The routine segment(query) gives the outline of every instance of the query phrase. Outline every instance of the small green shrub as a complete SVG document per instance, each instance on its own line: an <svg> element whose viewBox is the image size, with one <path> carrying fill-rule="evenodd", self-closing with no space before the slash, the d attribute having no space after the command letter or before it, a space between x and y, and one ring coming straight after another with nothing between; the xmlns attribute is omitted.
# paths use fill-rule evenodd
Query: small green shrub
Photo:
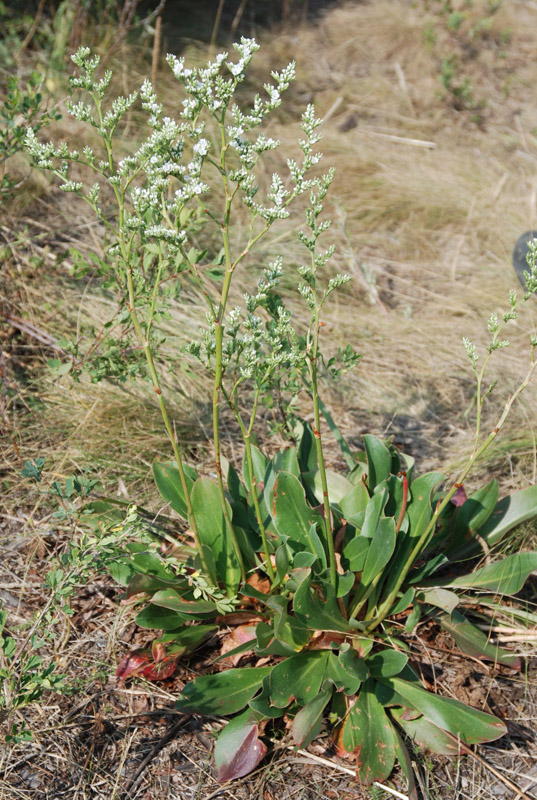
<svg viewBox="0 0 537 800"><path fill-rule="evenodd" d="M463 341L477 383L475 444L468 461L454 481L438 471L417 476L412 459L374 436L364 436L363 449L353 453L318 396L322 375L336 376L359 360L350 346L328 359L321 354L322 307L350 278L327 273L333 249L319 246L329 222L323 219L323 204L334 173L319 173L319 123L311 105L302 116L301 158L288 158L285 178L276 173L265 193L256 178L259 159L279 145L261 130L295 75L292 63L248 103L235 97L257 45L243 38L233 62L223 53L203 68L186 68L183 59L167 59L185 94L179 122L166 116L148 80L139 93L150 132L131 155L117 157L117 132L138 95L107 100L111 74L97 78L98 59L82 48L73 59L81 71L71 82L89 98L70 105L72 115L94 128L102 142L102 152L40 142L30 129L26 145L37 166L55 173L65 190L83 198L108 232L108 260L101 265L103 277L121 296L120 317L129 322L126 332L145 357L145 375L153 386L175 461L155 461L152 472L161 495L189 529L163 553L162 540L146 529L143 541L135 535L137 511L131 508L128 525L116 504L100 500L86 506L85 513L102 520L109 539L117 531L122 546L107 563L111 574L140 604L136 624L160 632L149 647L129 654L119 663L118 677L169 678L178 660L244 611L249 621L238 629L237 647L226 655L266 659L264 667L242 666L198 677L183 689L176 706L187 712L233 717L216 742L215 757L220 781L247 774L267 752L258 727L291 717L294 743L307 746L328 718L338 751L355 754L359 779L367 783L387 779L397 760L408 777L411 797L416 796L405 737L441 753L456 753L468 745L497 739L507 730L500 719L424 689L411 661L413 630L425 617L450 633L468 654L516 668L519 658L492 643L472 620L478 592L480 613L495 616L499 594L516 594L537 566L537 552L517 552L473 570L467 561L490 551L514 526L537 515L537 486L499 500L496 480L467 497L463 485L474 464L497 437L512 406L532 378L537 337L530 339L531 361L526 377L507 401L494 430L481 434L482 407L494 386L484 383L491 354L507 345L503 331L537 287L537 243L530 251L525 298L510 292L507 312L489 317L489 344L481 358L471 341ZM206 303L207 323L185 350L200 362L212 387L214 480L184 462L162 392L158 369L159 337L156 324L166 305L161 287L171 279L196 286ZM281 254L261 270L258 285L244 295L243 307L230 308L230 290L241 265L300 195L306 196L305 229L299 233L307 258L285 281L305 299L306 323L298 330L278 288L284 272ZM255 441L260 405L277 397L290 443L269 459ZM232 464L222 455L221 404L233 413L245 443L242 466ZM327 425L340 443L347 470L336 472L326 467L324 441ZM293 398L303 386L311 400L311 424L293 415ZM219 244L211 254L199 248L198 231L210 225ZM246 241L233 233L241 204L250 216ZM90 188L69 176L73 162L96 176Z"/></svg>

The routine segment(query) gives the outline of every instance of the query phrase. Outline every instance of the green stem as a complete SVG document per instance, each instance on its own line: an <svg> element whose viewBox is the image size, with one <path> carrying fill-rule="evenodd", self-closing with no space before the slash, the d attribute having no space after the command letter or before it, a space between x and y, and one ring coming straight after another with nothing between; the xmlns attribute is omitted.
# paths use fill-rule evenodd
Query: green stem
<svg viewBox="0 0 537 800"><path fill-rule="evenodd" d="M257 485L254 471L251 438L252 433L256 416L260 392L259 388L255 391L253 407L248 428L247 429L236 405L232 399L233 395L229 397L225 395L229 406L234 414L241 431L245 445L245 450L248 468L249 487L252 495L256 519L260 531L263 547L266 570L272 584L274 585L276 577L270 556L266 531L259 502Z"/></svg>
<svg viewBox="0 0 537 800"><path fill-rule="evenodd" d="M246 580L246 574L240 546L229 514L223 478L221 460L220 430L219 425L220 397L224 372L223 365L223 330L226 306L233 273L229 237L229 229L231 209L231 198L228 179L225 164L225 153L226 145L224 124L221 128L222 143L221 156L222 178L225 186L226 198L223 224L221 228L225 255L225 269L224 280L219 305L213 320L215 329L215 367L212 404L213 416L213 445L218 487L223 515L231 535L233 548L239 564L242 580Z"/></svg>
<svg viewBox="0 0 537 800"><path fill-rule="evenodd" d="M316 451L322 488L324 511L324 532L329 554L330 580L333 587L337 591L337 566L334 543L331 526L331 513L328 487L321 432L321 416L318 387L318 345L320 325L319 314L321 308L317 307L315 311L314 324L314 334L309 366L315 425L313 430L315 439Z"/></svg>

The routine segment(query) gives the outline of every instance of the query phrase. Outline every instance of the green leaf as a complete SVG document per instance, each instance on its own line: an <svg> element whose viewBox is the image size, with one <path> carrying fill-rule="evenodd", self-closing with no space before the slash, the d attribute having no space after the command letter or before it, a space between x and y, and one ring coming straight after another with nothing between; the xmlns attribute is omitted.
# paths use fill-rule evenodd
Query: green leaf
<svg viewBox="0 0 537 800"><path fill-rule="evenodd" d="M396 548L392 559L390 573L383 591L384 596L389 595L394 587L399 582L400 571L398 567L404 567L417 539L422 535L430 521L433 513L431 501L431 497L434 490L445 477L442 473L436 472L427 473L413 481L409 493L409 504L406 511L409 522L409 530L404 536L398 535Z"/></svg>
<svg viewBox="0 0 537 800"><path fill-rule="evenodd" d="M403 652L391 649L386 649L367 658L365 664L372 677L380 678L383 677L391 677L399 674L407 664L408 660L408 656Z"/></svg>
<svg viewBox="0 0 537 800"><path fill-rule="evenodd" d="M468 655L508 666L514 669L520 669L521 662L519 657L491 643L485 633L470 622L460 613L455 610L451 616L443 615L437 617L441 627L451 635L461 650Z"/></svg>
<svg viewBox="0 0 537 800"><path fill-rule="evenodd" d="M352 488L339 501L339 506L345 518L345 520L365 510L369 501L369 493L364 483L360 481L358 484L352 486Z"/></svg>
<svg viewBox="0 0 537 800"><path fill-rule="evenodd" d="M175 466L159 462L153 462L153 474L158 489L162 497L185 521L188 517L186 504L180 478L179 470ZM193 469L185 465L184 469L188 491L191 493L193 484L199 474Z"/></svg>
<svg viewBox="0 0 537 800"><path fill-rule="evenodd" d="M273 488L273 522L279 534L287 536L289 540L297 541L309 548L311 544L309 535L311 526L321 521L319 516L306 501L304 490L298 478L290 473L280 472Z"/></svg>
<svg viewBox="0 0 537 800"><path fill-rule="evenodd" d="M214 758L217 771L217 780L223 783L246 775L254 769L266 755L267 749L264 743L258 737L260 732L252 710L248 709L230 721L221 732L216 742L214 752Z"/></svg>
<svg viewBox="0 0 537 800"><path fill-rule="evenodd" d="M179 628L186 622L192 620L188 616L169 609L154 605L150 603L136 616L135 621L138 626L151 629L173 630Z"/></svg>
<svg viewBox="0 0 537 800"><path fill-rule="evenodd" d="M456 700L435 695L401 677L379 678L382 684L404 699L405 703L418 711L430 721L439 727L460 738L465 744L475 744L494 740L505 734L507 730L505 724L492 715L471 708Z"/></svg>
<svg viewBox="0 0 537 800"><path fill-rule="evenodd" d="M418 592L416 596L418 600L444 610L450 615L458 605L460 601L457 594L448 590L437 587Z"/></svg>
<svg viewBox="0 0 537 800"><path fill-rule="evenodd" d="M431 722L426 717L422 716L412 719L407 718L406 713L406 709L401 708L390 709L390 714L403 730L407 736L419 746L440 755L456 755L460 754L461 750L457 739Z"/></svg>
<svg viewBox="0 0 537 800"><path fill-rule="evenodd" d="M301 473L306 473L317 470L318 462L315 438L310 424L303 420L297 420L294 432L295 437L298 443L298 459Z"/></svg>
<svg viewBox="0 0 537 800"><path fill-rule="evenodd" d="M392 771L395 761L395 745L394 728L383 707L377 699L374 691L375 684L372 679L368 679L361 688L358 698L350 710L343 727L342 741L346 752L356 752L358 777L363 783L370 784L376 781L384 781Z"/></svg>
<svg viewBox="0 0 537 800"><path fill-rule="evenodd" d="M261 450L254 445L252 445L252 457L254 476L257 484L262 484L264 481L268 462ZM246 453L243 460L243 475L248 476L249 474L248 463L246 459Z"/></svg>
<svg viewBox="0 0 537 800"><path fill-rule="evenodd" d="M214 633L218 630L218 626L214 625L200 625L188 625L179 630L165 634L155 641L167 644L166 653L178 657L193 652Z"/></svg>
<svg viewBox="0 0 537 800"><path fill-rule="evenodd" d="M138 594L145 593L151 594L162 589L173 587L188 587L188 582L186 578L181 578L173 580L163 580L153 575L138 573L133 576L129 581L127 589L127 597L129 598Z"/></svg>
<svg viewBox="0 0 537 800"><path fill-rule="evenodd" d="M503 538L505 534L520 524L537 516L537 486L531 486L513 493L498 502L492 514L480 531L480 535L484 538L489 546L496 544Z"/></svg>
<svg viewBox="0 0 537 800"><path fill-rule="evenodd" d="M510 555L495 563L488 565L476 570L472 573L458 577L448 582L441 581L443 586L465 587L483 589L496 593L513 595L520 591L529 575L537 569L537 552L524 552Z"/></svg>
<svg viewBox="0 0 537 800"><path fill-rule="evenodd" d="M192 488L191 497L192 507L200 541L209 562L214 561L217 577L228 589L236 590L239 584L241 575L238 561L233 548L232 533L223 513L218 486L210 479L201 477L196 480ZM231 507L227 504L228 515L231 519Z"/></svg>
<svg viewBox="0 0 537 800"><path fill-rule="evenodd" d="M388 449L382 441L373 435L364 435L364 444L367 456L368 468L368 487L370 491L374 490L376 486L384 481L390 476L391 472L392 456Z"/></svg>
<svg viewBox="0 0 537 800"><path fill-rule="evenodd" d="M366 559L362 574L362 584L369 585L374 578L379 574L389 561L394 551L396 542L395 525L395 520L391 517L381 517L367 553Z"/></svg>
<svg viewBox="0 0 537 800"><path fill-rule="evenodd" d="M353 485L341 474L327 468L326 473L329 497L331 505L335 503L339 504L341 500L351 492ZM320 505L324 503L321 474L318 469L303 476L309 487Z"/></svg>
<svg viewBox="0 0 537 800"><path fill-rule="evenodd" d="M359 658L355 651L351 647L345 651L342 649L338 655L330 650L327 671L327 676L334 684L337 690L342 690L348 695L356 694L362 682L368 679L369 674L363 660Z"/></svg>
<svg viewBox="0 0 537 800"><path fill-rule="evenodd" d="M292 729L292 735L296 745L300 747L306 747L317 736L321 729L324 709L332 697L332 687L322 690L299 711L293 720Z"/></svg>
<svg viewBox="0 0 537 800"><path fill-rule="evenodd" d="M348 568L353 572L357 572L362 571L365 563L371 540L358 534L346 544L343 549L343 556L348 562Z"/></svg>
<svg viewBox="0 0 537 800"><path fill-rule="evenodd" d="M327 667L329 651L325 650L303 652L289 657L274 666L270 675L270 697L272 705L281 708L287 707L294 698L299 705L306 705L317 695L324 680Z"/></svg>
<svg viewBox="0 0 537 800"><path fill-rule="evenodd" d="M266 718L271 719L276 719L282 717L286 712L286 708L279 708L271 704L270 695L270 679L267 675L263 680L262 689L261 693L256 696L249 702L249 706L255 713L258 719Z"/></svg>
<svg viewBox="0 0 537 800"><path fill-rule="evenodd" d="M311 577L307 576L301 583L295 592L293 607L296 615L305 625L316 630L341 631L346 632L351 631L352 627L342 615L333 588L327 583L323 584L323 591L324 597L320 597L313 589L311 583Z"/></svg>
<svg viewBox="0 0 537 800"><path fill-rule="evenodd" d="M152 604L175 611L188 616L196 616L209 614L213 614L218 609L214 602L206 601L185 601L178 591L172 588L168 588L159 591L154 594L151 599Z"/></svg>
<svg viewBox="0 0 537 800"><path fill-rule="evenodd" d="M264 677L268 675L274 667L263 667L251 668L247 667L227 670L216 674L199 676L185 686L176 702L176 708L181 711L212 715L228 715L236 713L244 708L260 688Z"/></svg>
<svg viewBox="0 0 537 800"><path fill-rule="evenodd" d="M368 539L372 539L378 527L382 512L387 501L388 495L387 491L383 490L374 494L370 499L366 507L364 519L360 534Z"/></svg>

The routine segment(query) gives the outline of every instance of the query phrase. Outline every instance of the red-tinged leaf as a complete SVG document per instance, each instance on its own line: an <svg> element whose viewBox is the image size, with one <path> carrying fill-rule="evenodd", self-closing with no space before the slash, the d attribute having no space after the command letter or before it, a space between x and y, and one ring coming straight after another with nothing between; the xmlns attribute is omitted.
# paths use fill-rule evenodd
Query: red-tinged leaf
<svg viewBox="0 0 537 800"><path fill-rule="evenodd" d="M247 653L252 653L251 649L245 650L241 648L245 644L256 639L256 631L257 625L239 625L233 629L231 633L223 639L219 659L236 667L242 657ZM232 653L239 647L241 647L240 652ZM229 653L229 656L222 658Z"/></svg>
<svg viewBox="0 0 537 800"><path fill-rule="evenodd" d="M153 662L143 670L142 675L148 680L153 681L164 680L172 676L176 669L177 664L175 658L171 656L168 656L157 662Z"/></svg>
<svg viewBox="0 0 537 800"><path fill-rule="evenodd" d="M217 770L217 780L223 783L246 775L258 765L265 755L267 751L265 744L258 738L259 730L252 711L248 709L228 723L219 736L215 746L214 757Z"/></svg>
<svg viewBox="0 0 537 800"><path fill-rule="evenodd" d="M121 680L125 680L127 677L137 675L141 673L151 660L150 653L146 650L135 650L127 654L119 663L116 670L116 677Z"/></svg>
<svg viewBox="0 0 537 800"><path fill-rule="evenodd" d="M450 501L453 505L457 507L461 507L466 502L467 498L466 492L463 485L459 485L456 490L455 494L451 497Z"/></svg>
<svg viewBox="0 0 537 800"><path fill-rule="evenodd" d="M166 647L164 643L160 641L156 640L152 643L152 651L153 661L157 663L161 661L165 658L166 654Z"/></svg>

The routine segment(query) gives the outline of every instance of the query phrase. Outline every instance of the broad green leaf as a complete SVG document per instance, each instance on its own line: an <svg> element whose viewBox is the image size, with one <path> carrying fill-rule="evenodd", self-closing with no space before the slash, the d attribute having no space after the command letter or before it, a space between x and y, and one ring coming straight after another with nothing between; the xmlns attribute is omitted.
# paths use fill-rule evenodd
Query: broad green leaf
<svg viewBox="0 0 537 800"><path fill-rule="evenodd" d="M349 494L353 487L349 480L341 474L327 468L326 474L330 504L339 504L342 498ZM320 505L324 503L321 474L318 469L303 476L315 496L316 499Z"/></svg>
<svg viewBox="0 0 537 800"><path fill-rule="evenodd" d="M394 728L383 707L376 698L373 679L369 679L363 685L356 701L350 710L343 727L342 741L346 752L356 752L358 777L363 783L370 784L376 781L384 781L392 771L395 761L395 745Z"/></svg>
<svg viewBox="0 0 537 800"><path fill-rule="evenodd" d="M507 556L500 561L483 567L469 574L458 577L448 582L442 581L443 586L465 587L481 589L500 594L515 594L520 590L531 573L537 570L537 552L523 552Z"/></svg>
<svg viewBox="0 0 537 800"><path fill-rule="evenodd" d="M258 719L268 718L269 719L276 719L282 717L286 712L286 707L279 708L271 704L270 691L270 676L266 676L263 680L261 692L249 701L249 706L256 715Z"/></svg>
<svg viewBox="0 0 537 800"><path fill-rule="evenodd" d="M366 559L362 574L362 584L367 585L379 574L389 561L394 551L396 542L395 525L395 520L391 517L381 517L367 553Z"/></svg>
<svg viewBox="0 0 537 800"><path fill-rule="evenodd" d="M317 526L314 522L310 527L309 536L311 550L315 555L321 566L321 570L326 570L328 566L326 553L321 540L317 532ZM300 564L295 560L297 568ZM298 553L296 559L301 555Z"/></svg>
<svg viewBox="0 0 537 800"><path fill-rule="evenodd" d="M299 705L305 705L317 695L324 681L327 667L329 651L325 650L303 652L286 658L275 666L270 674L269 682L270 688L270 697L272 705L281 708L287 707L294 698Z"/></svg>
<svg viewBox="0 0 537 800"><path fill-rule="evenodd" d="M327 671L327 676L334 684L337 690L342 690L348 695L352 695L357 693L361 683L367 679L369 675L364 663L357 655L355 651L351 648L346 651L341 651L337 656L335 652L330 651L329 655Z"/></svg>
<svg viewBox="0 0 537 800"><path fill-rule="evenodd" d="M271 672L272 667L247 667L227 670L216 674L199 676L185 686L176 702L176 708L181 711L212 715L230 715L242 710L246 706L262 685L263 678Z"/></svg>
<svg viewBox="0 0 537 800"><path fill-rule="evenodd" d="M385 586L383 590L384 596L388 595L399 580L400 570L405 564L418 538L422 535L430 521L433 513L431 501L431 497L434 490L445 477L442 473L436 472L427 473L412 482L409 492L409 503L406 511L409 522L409 531L403 535L399 532L396 549L392 561L392 567Z"/></svg>
<svg viewBox="0 0 537 800"><path fill-rule="evenodd" d="M360 481L357 485L352 485L352 487L339 501L339 506L345 518L348 519L356 514L366 510L367 505L369 501L369 493L364 483Z"/></svg>
<svg viewBox="0 0 537 800"><path fill-rule="evenodd" d="M179 471L175 466L155 461L153 464L153 473L158 490L163 498L183 519L187 519L187 509L181 482ZM194 481L198 478L198 473L193 469L185 465L184 469L187 486L190 495L192 488Z"/></svg>
<svg viewBox="0 0 537 800"><path fill-rule="evenodd" d="M168 609L154 605L150 603L136 616L135 621L138 626L151 629L173 630L179 628L186 622L191 620L190 616Z"/></svg>
<svg viewBox="0 0 537 800"><path fill-rule="evenodd" d="M315 438L310 424L303 420L297 420L294 432L295 438L298 442L297 451L299 464L301 473L305 473L316 470L318 466L318 462Z"/></svg>
<svg viewBox="0 0 537 800"><path fill-rule="evenodd" d="M354 572L359 572L363 570L371 540L358 534L346 544L343 549L343 556L348 562L348 568Z"/></svg>
<svg viewBox="0 0 537 800"><path fill-rule="evenodd" d="M242 482L238 473L231 463L228 462L227 469L223 468L227 475L227 485L231 498L238 504L244 501L248 495L247 489Z"/></svg>
<svg viewBox="0 0 537 800"><path fill-rule="evenodd" d="M306 501L304 490L298 478L290 473L280 472L273 488L273 522L279 534L287 536L289 540L293 540L302 544L309 548L311 546L309 534L311 526L320 522L320 517Z"/></svg>
<svg viewBox="0 0 537 800"><path fill-rule="evenodd" d="M505 534L518 525L537 516L537 486L531 486L515 492L499 501L490 517L480 531L480 535L485 539L489 546L496 544L502 539Z"/></svg>
<svg viewBox="0 0 537 800"><path fill-rule="evenodd" d="M267 749L264 743L258 737L260 732L252 710L248 709L241 714L231 720L224 728L217 739L214 751L214 758L217 771L217 779L220 783L236 779L246 775L254 769L266 755Z"/></svg>
<svg viewBox="0 0 537 800"><path fill-rule="evenodd" d="M372 677L378 678L385 677L391 677L399 674L407 664L408 660L408 656L403 652L391 649L386 649L367 658L365 664Z"/></svg>
<svg viewBox="0 0 537 800"><path fill-rule="evenodd" d="M409 517L410 527L410 535L412 539L419 538L431 520L433 512L431 500L432 494L438 485L445 479L445 474L438 472L431 472L423 475L412 482L410 489L410 500L407 512Z"/></svg>
<svg viewBox="0 0 537 800"><path fill-rule="evenodd" d="M300 470L296 448L291 446L281 448L272 459L274 467L276 473L287 472L295 475L295 477L300 478Z"/></svg>
<svg viewBox="0 0 537 800"><path fill-rule="evenodd" d="M157 554L149 551L146 544L135 542L126 545L127 554L107 563L107 569L114 580L124 586L128 586L130 582L135 576L140 574L152 576L165 582L176 580L176 576L166 565L165 561Z"/></svg>
<svg viewBox="0 0 537 800"><path fill-rule="evenodd" d="M293 651L298 652L309 642L310 636L308 628L295 617L288 614L288 599L279 595L271 596L267 601L267 606L274 611L273 627L275 639L289 646Z"/></svg>
<svg viewBox="0 0 537 800"><path fill-rule="evenodd" d="M405 715L405 709L399 708L390 709L390 714L410 739L418 745L437 754L444 755L459 755L461 751L457 738L443 730L423 716L412 719L408 719Z"/></svg>
<svg viewBox="0 0 537 800"><path fill-rule="evenodd" d="M292 724L292 734L295 744L300 747L306 747L317 736L320 731L322 723L324 710L332 696L332 687L322 690L299 711L295 717Z"/></svg>
<svg viewBox="0 0 537 800"><path fill-rule="evenodd" d="M257 484L263 484L268 462L262 451L253 444L251 448L252 452L252 457L254 476ZM246 482L249 486L249 472L247 459L245 453L243 461L243 475Z"/></svg>
<svg viewBox="0 0 537 800"><path fill-rule="evenodd" d="M369 539L372 539L377 529L388 495L386 489L373 495L370 499L367 505L361 531L361 535Z"/></svg>
<svg viewBox="0 0 537 800"><path fill-rule="evenodd" d="M465 744L475 744L494 740L505 734L507 729L504 723L492 715L471 708L456 700L437 696L427 691L418 685L400 677L378 678L378 681L404 699L405 703L418 711L430 721L439 727L460 738Z"/></svg>
<svg viewBox="0 0 537 800"><path fill-rule="evenodd" d="M215 603L208 601L185 601L178 591L172 588L168 588L159 591L154 594L151 599L151 604L172 610L188 616L196 616L210 614L214 614L217 609Z"/></svg>
<svg viewBox="0 0 537 800"><path fill-rule="evenodd" d="M415 594L415 590L411 586L395 602L390 611L390 616L398 614L407 609L412 603L414 599Z"/></svg>
<svg viewBox="0 0 537 800"><path fill-rule="evenodd" d="M451 635L461 650L468 655L506 665L514 669L519 669L521 664L519 657L491 643L485 633L470 622L460 613L455 610L451 616L443 615L437 617L441 627Z"/></svg>
<svg viewBox="0 0 537 800"><path fill-rule="evenodd" d="M388 449L382 441L373 435L364 435L364 444L367 456L368 470L368 487L371 492L380 483L384 481L390 476L391 472L392 456Z"/></svg>
<svg viewBox="0 0 537 800"><path fill-rule="evenodd" d="M417 592L417 599L423 602L445 611L450 615L459 604L460 600L457 594L448 590L437 587Z"/></svg>
<svg viewBox="0 0 537 800"><path fill-rule="evenodd" d="M238 587L240 579L240 568L233 547L231 530L224 517L218 486L210 479L201 477L196 480L192 488L191 497L192 507L200 541L206 555L214 561L217 577L229 589L234 590ZM231 518L231 507L227 504L229 518Z"/></svg>
<svg viewBox="0 0 537 800"><path fill-rule="evenodd" d="M155 641L167 644L166 652L177 657L193 652L197 648L215 632L218 630L218 626L214 625L188 625L179 630L165 634Z"/></svg>
<svg viewBox="0 0 537 800"><path fill-rule="evenodd" d="M323 584L323 598L312 588L310 577L306 577L297 589L294 596L293 607L296 615L305 625L316 630L340 631L347 632L352 630L352 626L342 615L333 588L327 583Z"/></svg>
<svg viewBox="0 0 537 800"><path fill-rule="evenodd" d="M127 597L131 597L143 593L152 594L162 589L173 587L180 588L178 587L188 588L188 582L186 578L177 578L174 580L165 580L150 574L137 573L133 576L128 583L127 592Z"/></svg>

